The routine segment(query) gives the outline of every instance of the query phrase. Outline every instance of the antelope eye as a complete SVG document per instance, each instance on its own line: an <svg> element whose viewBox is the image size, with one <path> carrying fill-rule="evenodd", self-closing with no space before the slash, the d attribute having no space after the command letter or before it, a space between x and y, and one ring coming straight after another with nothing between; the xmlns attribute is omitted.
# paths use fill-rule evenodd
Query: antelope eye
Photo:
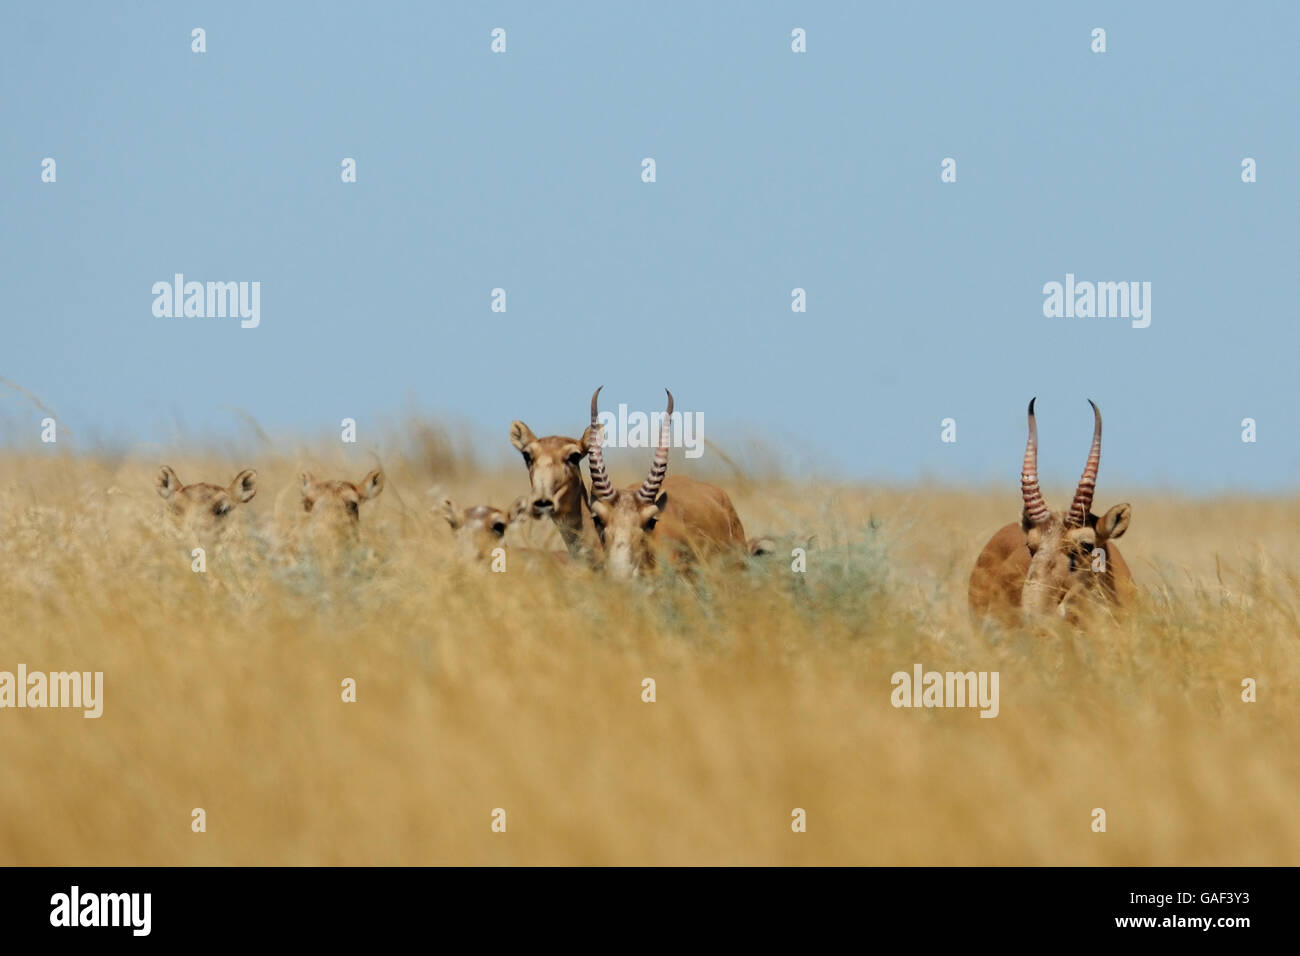
<svg viewBox="0 0 1300 956"><path fill-rule="evenodd" d="M572 466L577 467L579 466L582 459L582 455L581 452L574 452L568 456L567 463Z"/></svg>
<svg viewBox="0 0 1300 956"><path fill-rule="evenodd" d="M653 531L657 524L658 519L659 518L655 517L650 519L645 523L644 528L648 532Z"/></svg>
<svg viewBox="0 0 1300 956"><path fill-rule="evenodd" d="M355 515L359 514L359 509L358 502L350 500L348 500L346 504L347 509L350 514Z"/></svg>
<svg viewBox="0 0 1300 956"><path fill-rule="evenodd" d="M502 522L498 521L493 524L491 529L498 537L503 536L506 530L506 525Z"/></svg>
<svg viewBox="0 0 1300 956"><path fill-rule="evenodd" d="M533 456L529 452L525 451L522 454L523 459L527 467L531 468L533 465Z"/></svg>
<svg viewBox="0 0 1300 956"><path fill-rule="evenodd" d="M224 517L233 507L227 502L218 502L213 508L212 512L215 517Z"/></svg>

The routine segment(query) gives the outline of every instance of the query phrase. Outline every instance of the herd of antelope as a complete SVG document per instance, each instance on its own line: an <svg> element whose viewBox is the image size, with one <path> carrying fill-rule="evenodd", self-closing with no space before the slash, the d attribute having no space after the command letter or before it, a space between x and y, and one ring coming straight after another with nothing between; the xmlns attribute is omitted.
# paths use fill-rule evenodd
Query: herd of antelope
<svg viewBox="0 0 1300 956"><path fill-rule="evenodd" d="M478 563L501 547L508 527L523 516L552 521L564 545L564 551L522 552L527 556L560 563L580 563L622 580L638 577L666 565L686 570L705 562L741 566L747 557L771 553L771 542L747 539L739 516L724 489L683 476L667 476L673 396L669 390L658 442L648 473L640 484L615 489L605 467L598 413L599 387L590 400L590 423L579 438L554 435L539 438L522 420L511 423L510 440L526 466L530 489L505 510L484 504L462 509L445 499L440 510L453 532L459 556ZM1078 623L1089 608L1121 609L1134 601L1137 586L1115 543L1130 524L1131 506L1120 503L1098 518L1091 510L1100 460L1102 421L1095 402L1093 439L1085 467L1068 511L1050 511L1040 490L1037 471L1037 429L1032 399L1028 409L1028 437L1021 476L1022 518L999 529L982 549L970 577L968 597L973 619L1012 625L1041 616L1056 616ZM183 484L171 467L162 467L155 484L175 523L199 534L219 532L234 510L256 495L256 472L245 469L226 487L207 483ZM358 536L361 505L376 498L384 488L384 473L376 468L358 482L318 480L308 472L301 475L302 527L345 541ZM584 482L580 463L588 461L589 482Z"/></svg>

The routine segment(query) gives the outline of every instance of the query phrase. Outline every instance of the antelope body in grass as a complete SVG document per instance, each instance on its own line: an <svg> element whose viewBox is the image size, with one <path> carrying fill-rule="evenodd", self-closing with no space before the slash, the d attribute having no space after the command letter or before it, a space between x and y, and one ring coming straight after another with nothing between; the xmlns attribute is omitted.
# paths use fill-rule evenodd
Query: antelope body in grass
<svg viewBox="0 0 1300 956"><path fill-rule="evenodd" d="M665 477L668 462L673 396L669 390L667 409L661 424L659 442L648 475L641 484L615 490L608 476L603 459L601 427L598 423L598 387L591 400L591 425L586 432L591 483L590 511L608 571L616 577L631 578L665 560L680 565L717 555L743 555L751 550L740 520L726 492L716 486L684 477Z"/></svg>
<svg viewBox="0 0 1300 956"><path fill-rule="evenodd" d="M1132 603L1137 591L1131 573L1114 542L1127 531L1132 510L1128 503L1116 505L1099 518L1091 510L1100 460L1102 423L1098 407L1090 401L1094 412L1094 434L1089 456L1069 510L1049 511L1040 489L1037 468L1037 432L1033 399L1028 408L1028 437L1021 478L1023 505L1021 521L1004 526L993 536L977 559L969 584L970 609L975 620L994 619L1010 626L1050 614L1078 623L1094 601L1114 609Z"/></svg>

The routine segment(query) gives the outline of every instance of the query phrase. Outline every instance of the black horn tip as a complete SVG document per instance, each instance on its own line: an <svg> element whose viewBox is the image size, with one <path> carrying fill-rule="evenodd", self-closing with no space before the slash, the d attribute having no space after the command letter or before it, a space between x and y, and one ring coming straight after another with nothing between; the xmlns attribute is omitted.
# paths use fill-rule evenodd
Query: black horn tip
<svg viewBox="0 0 1300 956"><path fill-rule="evenodd" d="M597 414L598 408L598 396L603 388L603 384L594 391L591 400L591 413L594 419Z"/></svg>
<svg viewBox="0 0 1300 956"><path fill-rule="evenodd" d="M1036 397L1031 398L1028 408L1028 414L1033 415L1035 410Z"/></svg>
<svg viewBox="0 0 1300 956"><path fill-rule="evenodd" d="M671 415L673 410L674 400L673 396L670 390L666 388L665 390L667 394L668 404L668 415Z"/></svg>

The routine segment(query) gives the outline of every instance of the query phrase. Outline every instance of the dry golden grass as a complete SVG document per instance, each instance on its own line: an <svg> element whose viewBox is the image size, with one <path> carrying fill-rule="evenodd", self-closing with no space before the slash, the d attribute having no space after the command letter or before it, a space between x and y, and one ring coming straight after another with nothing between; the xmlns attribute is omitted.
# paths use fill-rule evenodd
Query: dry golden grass
<svg viewBox="0 0 1300 956"><path fill-rule="evenodd" d="M908 490L757 481L732 485L749 534L818 536L804 576L780 556L742 576L666 581L659 589L613 586L584 572L486 574L454 565L447 526L432 511L430 466L417 455L388 464L388 488L361 513L374 564L344 577L273 565L267 547L296 507L293 460L170 460L186 481L228 482L242 466L259 468L259 495L240 514L244 539L210 557L207 575L192 574L187 546L158 533L153 461L7 455L0 459L0 669L103 670L106 702L99 721L65 710L0 710L0 863L20 864L1300 864L1300 753L1299 500L1186 500L1135 492L1133 525L1122 545L1146 598L1131 620L1086 634L977 633L966 619L966 575L985 538L1017 514L1017 491ZM894 710L890 674L919 662L934 670L999 670L1002 714L989 721L972 710ZM498 474L466 466L442 471L440 491L465 504L507 505L526 488L522 469ZM318 476L358 479L373 463L360 458L315 464ZM1259 702L1240 702L1241 678L1258 679ZM342 678L358 680L358 703L340 701ZM807 809L808 833L791 833L792 808ZM1091 808L1106 808L1108 833L1091 832ZM491 833L490 812L505 807L509 832ZM193 807L206 808L207 833L190 832ZM641 702L642 678L657 679L657 703ZM1102 483L1099 507L1123 500Z"/></svg>

